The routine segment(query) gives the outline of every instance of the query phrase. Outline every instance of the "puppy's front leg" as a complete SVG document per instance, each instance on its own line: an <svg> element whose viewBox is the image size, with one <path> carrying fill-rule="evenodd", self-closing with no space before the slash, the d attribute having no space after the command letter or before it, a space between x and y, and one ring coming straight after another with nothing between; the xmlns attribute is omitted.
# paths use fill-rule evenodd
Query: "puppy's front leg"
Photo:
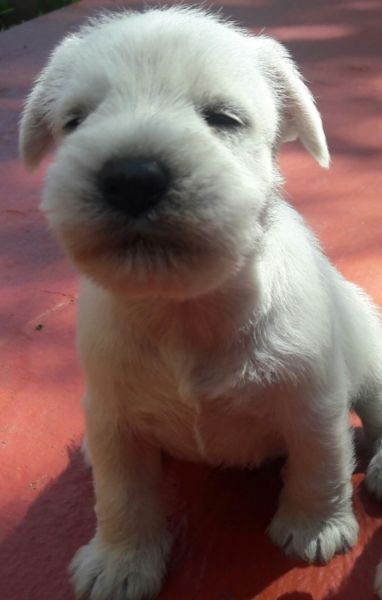
<svg viewBox="0 0 382 600"><path fill-rule="evenodd" d="M98 406L88 397L86 409L87 438L93 470L96 501L97 530L94 538L77 552L70 566L71 580L77 597L82 599L99 600L139 600L153 597L159 593L165 572L170 543L165 524L165 518L159 495L159 488L161 473L161 462L160 451L133 434L111 407Z"/></svg>
<svg viewBox="0 0 382 600"><path fill-rule="evenodd" d="M288 453L288 458L285 470L285 479L278 510L270 525L269 533L274 542L282 548L288 555L297 556L309 562L327 562L337 552L346 551L356 543L358 531L358 525L352 512L351 497L352 492L351 481L353 466L353 445L347 418L347 408L338 404L338 398L332 398L333 404L326 398L321 401L317 398L307 406L296 406L289 418L285 418L284 431Z"/></svg>

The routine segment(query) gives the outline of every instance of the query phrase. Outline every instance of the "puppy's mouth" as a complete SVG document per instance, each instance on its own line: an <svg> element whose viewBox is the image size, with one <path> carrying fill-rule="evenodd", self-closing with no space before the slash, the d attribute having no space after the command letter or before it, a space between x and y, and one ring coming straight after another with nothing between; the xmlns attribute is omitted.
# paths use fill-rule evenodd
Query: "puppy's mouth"
<svg viewBox="0 0 382 600"><path fill-rule="evenodd" d="M102 228L83 230L74 233L72 229L65 231L65 226L61 231L66 245L69 244L74 255L77 259L88 261L106 259L116 262L128 261L133 268L136 262L141 268L144 264L152 270L160 264L170 267L174 267L185 261L191 261L197 257L200 259L204 251L198 239L192 239L178 228L178 232L162 230L153 231L149 228L134 227L130 228Z"/></svg>
<svg viewBox="0 0 382 600"><path fill-rule="evenodd" d="M124 236L123 240L115 246L115 251L123 255L127 255L132 258L145 256L148 257L162 257L163 259L178 258L184 258L191 253L195 252L195 246L191 249L184 239L183 240L168 236L160 235L151 235L135 232L130 232Z"/></svg>
<svg viewBox="0 0 382 600"><path fill-rule="evenodd" d="M200 219L190 219L181 215L155 215L151 217L133 221L100 211L97 215L93 212L87 220L82 213L77 222L61 222L56 230L64 247L73 261L82 273L108 289L126 292L140 297L158 294L162 296L191 297L210 290L227 277L227 273L236 272L241 259L230 237L218 236L209 222L205 223Z"/></svg>

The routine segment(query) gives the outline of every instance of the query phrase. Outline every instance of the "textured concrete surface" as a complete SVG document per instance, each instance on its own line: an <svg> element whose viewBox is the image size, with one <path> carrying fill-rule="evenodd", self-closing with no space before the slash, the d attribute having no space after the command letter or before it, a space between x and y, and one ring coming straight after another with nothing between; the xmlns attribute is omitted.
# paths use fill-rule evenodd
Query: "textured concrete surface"
<svg viewBox="0 0 382 600"><path fill-rule="evenodd" d="M74 328L76 277L51 238L37 209L46 164L33 175L24 172L17 158L17 124L23 98L56 41L98 8L122 6L123 2L83 0L78 4L0 33L0 312L0 597L4 600L72 600L65 569L74 550L91 536L94 524L91 478L78 451L84 426L79 403L83 385L75 357ZM281 159L289 196L320 237L328 254L345 275L364 287L382 305L382 170L381 72L382 44L382 6L380 0L245 0L226 2L223 12L258 32L263 28L290 47L318 99L323 114L333 161L330 171L321 171L297 144L285 148ZM360 543L349 555L337 557L326 567L310 567L288 560L268 540L264 532L274 511L280 486L279 464L253 472L219 471L167 460L166 473L170 524L177 534L177 542L168 580L159 600L372 600L373 569L382 555L382 507L364 491L362 463L354 477L355 507L361 527Z"/></svg>

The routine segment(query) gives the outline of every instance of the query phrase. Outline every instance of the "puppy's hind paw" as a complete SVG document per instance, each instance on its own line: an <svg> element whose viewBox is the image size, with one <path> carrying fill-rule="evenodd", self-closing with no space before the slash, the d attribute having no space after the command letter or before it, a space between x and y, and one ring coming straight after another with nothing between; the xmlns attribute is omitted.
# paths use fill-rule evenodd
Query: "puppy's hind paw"
<svg viewBox="0 0 382 600"><path fill-rule="evenodd" d="M326 563L337 553L345 553L356 544L358 533L358 524L353 514L350 512L340 517L330 518L326 521L310 518L290 518L277 512L269 528L269 534L274 543L283 549L288 556L300 558L310 563Z"/></svg>
<svg viewBox="0 0 382 600"><path fill-rule="evenodd" d="M369 491L373 494L380 500L382 500L382 450L379 450L371 460L368 467L365 480L366 486Z"/></svg>
<svg viewBox="0 0 382 600"><path fill-rule="evenodd" d="M121 544L112 545L103 543L96 537L88 544L78 550L69 567L70 578L77 600L148 600L154 598L160 591L166 571L166 564L171 545L169 537L166 533L159 543L143 545L138 548L134 548Z"/></svg>
<svg viewBox="0 0 382 600"><path fill-rule="evenodd" d="M374 590L378 597L382 599L382 561L378 566L377 568L375 580L374 585Z"/></svg>
<svg viewBox="0 0 382 600"><path fill-rule="evenodd" d="M83 457L86 467L91 467L92 463L86 435L85 434L81 445L81 449Z"/></svg>

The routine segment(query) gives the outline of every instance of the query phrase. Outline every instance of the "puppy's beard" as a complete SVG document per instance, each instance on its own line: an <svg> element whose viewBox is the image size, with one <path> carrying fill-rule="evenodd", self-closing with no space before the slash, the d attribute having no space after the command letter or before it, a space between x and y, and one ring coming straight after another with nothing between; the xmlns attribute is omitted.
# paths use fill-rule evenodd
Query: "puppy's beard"
<svg viewBox="0 0 382 600"><path fill-rule="evenodd" d="M160 297L186 299L202 295L215 289L241 268L245 258L222 240L216 240L212 235L191 235L185 228L176 234L164 233L151 234L131 228L125 231L106 232L99 228L61 225L58 230L58 236L66 251L82 273L110 291L125 293L134 298Z"/></svg>

